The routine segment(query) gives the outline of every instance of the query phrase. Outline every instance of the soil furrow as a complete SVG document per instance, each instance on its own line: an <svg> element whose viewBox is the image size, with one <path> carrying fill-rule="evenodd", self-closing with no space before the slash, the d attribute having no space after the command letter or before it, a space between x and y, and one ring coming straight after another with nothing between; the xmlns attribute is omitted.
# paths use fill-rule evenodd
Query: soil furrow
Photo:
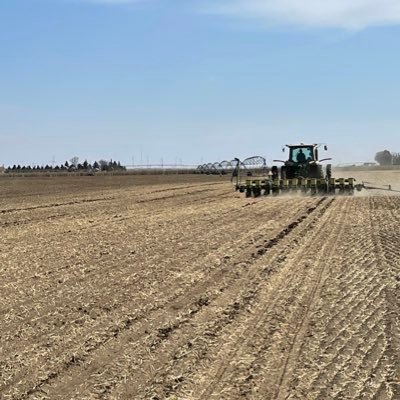
<svg viewBox="0 0 400 400"><path fill-rule="evenodd" d="M234 192L225 178L200 176L152 177L105 177L71 177L5 180L1 197L0 226L3 233L0 242L0 398L7 400L165 400L367 399L394 400L400 397L400 275L399 196L309 197L272 196L250 199Z"/></svg>

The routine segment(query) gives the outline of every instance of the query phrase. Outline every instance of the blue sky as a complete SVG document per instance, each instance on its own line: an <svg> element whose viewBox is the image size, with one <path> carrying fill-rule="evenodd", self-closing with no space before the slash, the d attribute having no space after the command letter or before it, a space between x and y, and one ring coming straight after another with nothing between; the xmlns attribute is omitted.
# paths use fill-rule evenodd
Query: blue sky
<svg viewBox="0 0 400 400"><path fill-rule="evenodd" d="M289 142L329 142L331 155L337 163L371 160L378 149L400 150L400 26L400 6L393 0L359 0L350 2L343 0L203 0L147 0L141 1L85 0L2 0L0 7L0 164L62 162L76 155L83 159L114 158L126 163L157 162L173 163L177 160L188 163L210 162L261 154L270 159L281 158L280 145Z"/></svg>

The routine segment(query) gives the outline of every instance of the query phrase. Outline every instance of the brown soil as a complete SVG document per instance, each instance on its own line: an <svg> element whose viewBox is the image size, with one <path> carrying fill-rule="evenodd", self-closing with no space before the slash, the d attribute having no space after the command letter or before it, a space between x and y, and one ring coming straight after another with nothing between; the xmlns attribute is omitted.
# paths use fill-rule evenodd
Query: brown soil
<svg viewBox="0 0 400 400"><path fill-rule="evenodd" d="M38 399L218 399L400 399L400 235L400 196L311 197L246 199L233 191L227 180L219 177L170 176L162 177L103 177L1 179L0 212L0 316L0 399ZM399 185L399 174L387 176L381 173L379 180Z"/></svg>

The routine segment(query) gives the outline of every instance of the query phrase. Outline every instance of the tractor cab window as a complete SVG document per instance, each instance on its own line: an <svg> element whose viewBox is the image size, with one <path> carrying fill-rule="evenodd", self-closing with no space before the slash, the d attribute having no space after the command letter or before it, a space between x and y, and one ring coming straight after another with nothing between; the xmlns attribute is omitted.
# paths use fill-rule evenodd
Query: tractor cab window
<svg viewBox="0 0 400 400"><path fill-rule="evenodd" d="M311 161L315 160L314 159L313 152L313 148L311 147L301 147L297 148L291 148L290 155L290 161L298 163L303 163Z"/></svg>

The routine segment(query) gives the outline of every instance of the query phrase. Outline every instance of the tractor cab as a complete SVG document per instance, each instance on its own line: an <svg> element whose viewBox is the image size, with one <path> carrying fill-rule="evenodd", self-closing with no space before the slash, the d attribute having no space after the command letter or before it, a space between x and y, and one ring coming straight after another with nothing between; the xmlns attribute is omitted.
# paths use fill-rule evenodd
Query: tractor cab
<svg viewBox="0 0 400 400"><path fill-rule="evenodd" d="M318 151L316 147L312 145L311 146L305 145L297 145L293 146L288 144L289 152L289 157L288 162L290 163L305 164L314 161L318 161Z"/></svg>
<svg viewBox="0 0 400 400"><path fill-rule="evenodd" d="M327 159L319 160L318 151L320 144L307 144L301 143L297 145L286 145L283 149L284 152L287 146L289 150L289 156L286 161L278 160L273 160L284 163L280 170L280 177L283 179L306 178L315 178L320 179L324 178L324 175L322 167L320 163L322 161L331 160ZM274 176L278 177L278 169L274 167ZM327 169L328 171L327 176L330 176L330 165ZM323 149L327 150L327 146L325 144Z"/></svg>

